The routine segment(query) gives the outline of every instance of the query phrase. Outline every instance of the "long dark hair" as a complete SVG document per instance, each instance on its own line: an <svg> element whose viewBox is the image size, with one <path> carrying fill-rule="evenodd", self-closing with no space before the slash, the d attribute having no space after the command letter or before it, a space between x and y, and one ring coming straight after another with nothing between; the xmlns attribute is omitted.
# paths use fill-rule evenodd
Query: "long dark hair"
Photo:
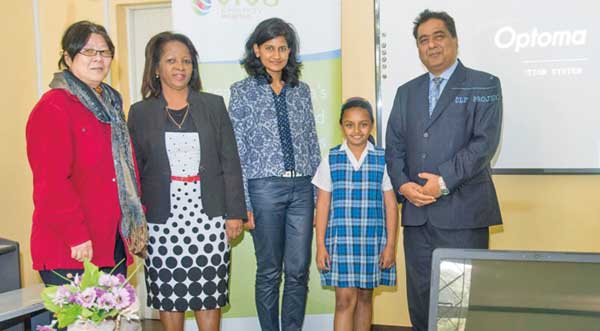
<svg viewBox="0 0 600 331"><path fill-rule="evenodd" d="M286 40L290 52L287 63L282 73L282 80L293 87L298 85L301 72L302 64L297 57L299 52L299 43L297 35L292 25L279 18L270 18L259 23L247 40L245 46L245 53L241 63L249 75L255 77L265 77L270 84L272 82L272 78L267 72L260 59L256 57L253 47L255 44L259 46L268 41L274 38L281 36Z"/></svg>
<svg viewBox="0 0 600 331"><path fill-rule="evenodd" d="M374 124L374 120L373 109L369 101L361 97L351 97L342 104L339 121L340 125L342 124L344 114L346 110L353 108L358 108L366 110L369 116L371 123ZM375 144L375 139L370 133L368 140L373 144Z"/></svg>
<svg viewBox="0 0 600 331"><path fill-rule="evenodd" d="M157 77L156 72L163 52L163 48L166 43L173 41L177 41L183 43L188 49L192 58L193 66L192 75L187 85L191 90L198 91L202 88L199 74L198 63L198 54L193 44L189 38L182 34L166 31L158 34L151 38L147 44L145 50L145 63L141 89L143 99L160 96L162 89L159 76Z"/></svg>
<svg viewBox="0 0 600 331"><path fill-rule="evenodd" d="M102 36L114 58L115 47L105 28L101 25L88 21L79 21L69 26L64 33L61 42L62 51L58 63L58 68L61 69L69 68L64 58L65 53L73 60L77 54L81 51L88 41L91 35L95 33Z"/></svg>

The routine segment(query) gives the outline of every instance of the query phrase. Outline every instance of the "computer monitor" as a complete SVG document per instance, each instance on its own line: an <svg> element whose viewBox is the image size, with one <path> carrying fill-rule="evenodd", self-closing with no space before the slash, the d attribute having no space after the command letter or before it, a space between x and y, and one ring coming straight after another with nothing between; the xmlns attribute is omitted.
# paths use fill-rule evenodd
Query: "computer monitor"
<svg viewBox="0 0 600 331"><path fill-rule="evenodd" d="M429 331L556 331L600 330L600 254L521 251L504 251L465 249L437 249L433 253L430 298Z"/></svg>

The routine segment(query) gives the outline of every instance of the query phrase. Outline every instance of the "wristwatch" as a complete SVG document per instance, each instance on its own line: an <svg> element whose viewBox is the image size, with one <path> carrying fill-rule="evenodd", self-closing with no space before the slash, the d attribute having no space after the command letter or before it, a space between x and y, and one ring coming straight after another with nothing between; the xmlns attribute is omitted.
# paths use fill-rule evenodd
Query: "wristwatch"
<svg viewBox="0 0 600 331"><path fill-rule="evenodd" d="M450 192L446 185L444 179L443 181L443 177L440 176L438 180L440 188L441 195L444 196L448 195Z"/></svg>

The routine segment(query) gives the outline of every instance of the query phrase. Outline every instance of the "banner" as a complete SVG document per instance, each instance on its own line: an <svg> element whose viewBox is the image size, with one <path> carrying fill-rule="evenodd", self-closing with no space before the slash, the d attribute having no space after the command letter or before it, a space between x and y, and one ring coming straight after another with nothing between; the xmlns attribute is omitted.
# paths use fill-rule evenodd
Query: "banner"
<svg viewBox="0 0 600 331"><path fill-rule="evenodd" d="M343 138L338 124L341 101L341 0L321 1L317 0L172 0L173 29L190 37L198 50L200 63L200 74L204 91L221 95L229 102L229 86L247 76L240 64L246 40L258 23L267 18L278 17L292 24L296 29L300 42L300 58L303 64L301 80L310 85L318 135L322 154L326 155L329 148L340 143ZM249 233L245 231L244 236L233 244L230 286L230 305L223 310L222 330L260 330L254 302L254 288L256 264L252 239ZM332 288L322 288L317 268L313 262L311 267L307 308L304 330L332 330L335 293ZM313 239L313 259L316 251ZM188 321L189 326L194 325L193 321Z"/></svg>

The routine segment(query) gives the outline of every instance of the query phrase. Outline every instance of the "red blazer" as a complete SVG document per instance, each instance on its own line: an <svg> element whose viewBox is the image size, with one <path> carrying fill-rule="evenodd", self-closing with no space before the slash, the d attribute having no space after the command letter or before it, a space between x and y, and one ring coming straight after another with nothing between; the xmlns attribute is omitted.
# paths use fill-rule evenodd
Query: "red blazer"
<svg viewBox="0 0 600 331"><path fill-rule="evenodd" d="M34 206L32 230L30 239L33 268L37 270L64 269L83 269L83 264L71 258L70 247L92 240L93 254L92 262L101 267L114 265L114 250L116 238L116 231L120 230L121 213L111 147L111 129L109 124L102 123L74 96L62 89L52 89L43 95L30 114L26 129L27 153L33 176L33 196ZM127 264L132 263L132 258L127 249Z"/></svg>

